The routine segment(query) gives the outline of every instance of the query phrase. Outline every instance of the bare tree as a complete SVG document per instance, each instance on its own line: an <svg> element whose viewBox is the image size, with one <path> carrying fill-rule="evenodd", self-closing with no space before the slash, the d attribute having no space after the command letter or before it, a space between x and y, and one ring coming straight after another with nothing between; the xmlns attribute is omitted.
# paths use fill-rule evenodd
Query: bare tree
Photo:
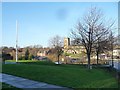
<svg viewBox="0 0 120 90"><path fill-rule="evenodd" d="M80 45L81 43L79 38L76 38L71 41L71 45Z"/></svg>
<svg viewBox="0 0 120 90"><path fill-rule="evenodd" d="M107 50L109 50L108 46L109 48L109 39L108 41L109 37L109 34L111 30L112 26L113 28L114 23L115 22L112 23L106 27L104 26L107 26L102 24L104 23L101 23L101 25L97 27L96 28L94 32L95 36L95 40L96 39L93 45L94 50L95 48L95 53L97 57L97 63L98 65L99 58L99 54L102 53L103 53Z"/></svg>
<svg viewBox="0 0 120 90"><path fill-rule="evenodd" d="M95 42L95 46L93 46L95 50L95 53L97 58L96 61L97 59L97 64L99 64L99 54L102 53L106 53L104 52L108 51L108 45L109 47L108 43L109 44L107 39L103 39L102 41L102 39L98 39L96 43Z"/></svg>
<svg viewBox="0 0 120 90"><path fill-rule="evenodd" d="M77 28L71 31L73 32L71 32L74 39L79 38L79 40L83 43L81 44L85 47L88 60L88 69L90 69L91 54L93 49L93 46L98 39L98 42L101 37L102 37L103 33L105 35L107 31L111 28L111 24L110 26L105 26L105 23L104 16L100 9L95 8L97 7L92 7L88 12L88 13L84 15L83 20L80 20L77 25ZM97 32L100 31L99 33Z"/></svg>
<svg viewBox="0 0 120 90"><path fill-rule="evenodd" d="M113 54L113 50L115 45L114 45L116 41L115 37L112 31L111 31L109 35L109 49L111 52L112 65L113 68L114 66Z"/></svg>
<svg viewBox="0 0 120 90"><path fill-rule="evenodd" d="M53 53L55 53L57 57L58 65L60 61L59 60L59 59L63 52L62 47L63 44L62 39L60 36L57 35L51 39L50 42L51 45L53 49Z"/></svg>

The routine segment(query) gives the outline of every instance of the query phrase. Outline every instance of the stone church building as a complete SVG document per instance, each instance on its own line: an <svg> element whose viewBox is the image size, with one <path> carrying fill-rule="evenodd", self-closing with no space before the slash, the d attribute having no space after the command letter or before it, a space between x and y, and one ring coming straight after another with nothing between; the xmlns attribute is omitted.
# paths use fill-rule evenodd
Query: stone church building
<svg viewBox="0 0 120 90"><path fill-rule="evenodd" d="M70 38L64 38L64 51L65 53L69 53L78 54L82 52L86 52L85 48L83 47L85 46L79 45L71 45L70 40Z"/></svg>

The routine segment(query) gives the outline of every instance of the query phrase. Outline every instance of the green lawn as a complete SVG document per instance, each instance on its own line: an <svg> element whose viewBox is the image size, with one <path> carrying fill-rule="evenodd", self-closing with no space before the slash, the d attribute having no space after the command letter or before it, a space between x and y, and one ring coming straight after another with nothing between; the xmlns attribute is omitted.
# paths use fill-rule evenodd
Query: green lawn
<svg viewBox="0 0 120 90"><path fill-rule="evenodd" d="M55 65L53 62L49 61L44 61L32 60L18 60L18 63L21 64L29 64L42 65ZM6 62L17 62L14 60L6 60Z"/></svg>
<svg viewBox="0 0 120 90"><path fill-rule="evenodd" d="M4 83L1 83L0 81L1 86L2 84L2 89L3 89L7 90L5 89L17 90L22 90L22 89L14 87L8 84Z"/></svg>
<svg viewBox="0 0 120 90"><path fill-rule="evenodd" d="M5 83L1 83L2 85L2 87L3 89L8 88L14 88L14 87L10 85Z"/></svg>
<svg viewBox="0 0 120 90"><path fill-rule="evenodd" d="M38 81L40 81L52 84L68 87L73 88L114 88L116 87L117 89L117 82L115 78L108 72L105 70L98 68L93 68L92 70L88 70L86 67L78 65L56 65L50 62L51 63L47 62L35 61L37 62L24 62L24 64L7 64L3 65L2 72L5 73L12 74L18 76L24 77L30 79ZM22 61L21 63L23 63Z"/></svg>

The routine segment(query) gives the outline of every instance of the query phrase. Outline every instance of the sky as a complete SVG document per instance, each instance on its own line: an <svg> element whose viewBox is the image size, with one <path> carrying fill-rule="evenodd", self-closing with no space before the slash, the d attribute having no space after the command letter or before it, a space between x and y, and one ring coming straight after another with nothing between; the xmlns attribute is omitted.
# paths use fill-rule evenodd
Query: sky
<svg viewBox="0 0 120 90"><path fill-rule="evenodd" d="M119 2L119 0L2 0L2 2Z"/></svg>
<svg viewBox="0 0 120 90"><path fill-rule="evenodd" d="M16 19L18 22L18 46L23 47L33 45L41 45L44 47L50 46L49 45L49 40L56 35L58 35L62 37L69 37L70 35L70 31L73 27L74 28L78 21L91 6L95 6L101 9L107 18L112 18L113 20L117 20L118 18L118 3L116 2L91 2L93 3L87 2L3 2L2 5L2 45L5 46L11 47L15 47L16 29Z"/></svg>

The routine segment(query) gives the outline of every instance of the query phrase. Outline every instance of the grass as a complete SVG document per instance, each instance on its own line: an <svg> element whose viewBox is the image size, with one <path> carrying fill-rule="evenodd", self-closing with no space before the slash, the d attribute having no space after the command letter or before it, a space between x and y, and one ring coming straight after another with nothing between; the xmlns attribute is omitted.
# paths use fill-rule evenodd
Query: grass
<svg viewBox="0 0 120 90"><path fill-rule="evenodd" d="M1 83L0 81L0 83L2 86L2 90L4 89L7 90L5 89L17 90L21 90L23 89L17 88L15 87L5 83Z"/></svg>
<svg viewBox="0 0 120 90"><path fill-rule="evenodd" d="M94 68L91 70L89 70L83 66L77 65L56 65L53 63L37 61L33 62L26 61L22 62L19 62L20 64L8 64L3 65L3 71L1 72L11 74L34 80L48 83L63 86L73 88L116 88L118 87L116 79L108 72L106 72L106 70L98 68ZM22 64L20 63L24 63L25 64Z"/></svg>
<svg viewBox="0 0 120 90"><path fill-rule="evenodd" d="M14 87L10 85L5 83L0 83L2 84L2 88L12 88Z"/></svg>

